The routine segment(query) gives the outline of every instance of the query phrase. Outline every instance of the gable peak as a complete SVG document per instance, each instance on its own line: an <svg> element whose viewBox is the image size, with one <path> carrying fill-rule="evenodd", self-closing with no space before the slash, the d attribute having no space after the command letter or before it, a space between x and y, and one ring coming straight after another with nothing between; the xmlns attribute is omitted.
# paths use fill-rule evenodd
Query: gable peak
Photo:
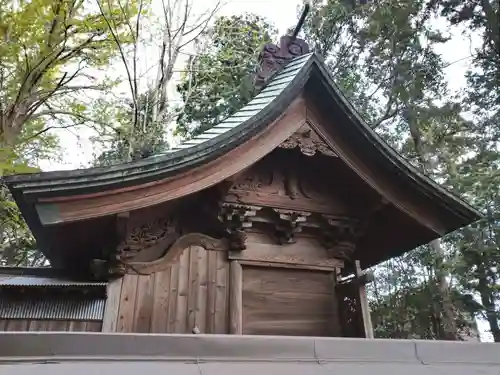
<svg viewBox="0 0 500 375"><path fill-rule="evenodd" d="M313 156L318 153L329 156L337 157L337 155L326 143L314 129L306 122L295 132L283 142L278 147L288 149L298 148L305 156Z"/></svg>

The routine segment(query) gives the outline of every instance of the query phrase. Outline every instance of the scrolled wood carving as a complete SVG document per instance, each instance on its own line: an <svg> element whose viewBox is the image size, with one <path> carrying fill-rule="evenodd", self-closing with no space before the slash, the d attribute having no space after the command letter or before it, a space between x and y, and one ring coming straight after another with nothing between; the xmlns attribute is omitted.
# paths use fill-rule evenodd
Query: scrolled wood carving
<svg viewBox="0 0 500 375"><path fill-rule="evenodd" d="M243 204L264 206L271 207L288 208L292 210L334 214L341 214L348 210L345 204L336 194L330 183L326 184L321 178L308 171L290 166L273 165L272 163L261 163L245 171L232 186L224 199L229 202Z"/></svg>
<svg viewBox="0 0 500 375"><path fill-rule="evenodd" d="M190 233L179 238L168 250L161 258L153 261L145 262L130 262L127 264L132 273L134 272L145 275L165 270L169 267L179 258L181 254L191 246L199 246L208 251L229 251L229 242L225 239L216 239L200 233Z"/></svg>
<svg viewBox="0 0 500 375"><path fill-rule="evenodd" d="M299 148L302 153L307 156L314 156L318 152L328 156L336 157L337 156L333 150L321 139L315 131L311 129L309 125L305 124L302 127L289 137L289 138L279 145L279 147L287 149Z"/></svg>
<svg viewBox="0 0 500 375"><path fill-rule="evenodd" d="M117 253L120 259L124 261L147 261L157 259L163 255L168 247L179 237L179 233L177 221L169 217L154 220L132 229L127 235L125 239L117 246Z"/></svg>

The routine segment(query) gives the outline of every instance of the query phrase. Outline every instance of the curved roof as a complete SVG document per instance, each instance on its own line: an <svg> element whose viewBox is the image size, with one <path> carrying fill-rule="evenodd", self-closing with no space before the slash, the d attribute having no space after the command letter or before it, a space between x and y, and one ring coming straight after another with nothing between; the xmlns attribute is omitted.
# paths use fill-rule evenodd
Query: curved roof
<svg viewBox="0 0 500 375"><path fill-rule="evenodd" d="M314 52L291 60L284 69L274 76L268 85L244 107L216 126L164 153L141 160L112 166L64 171L46 172L8 176L5 180L11 191L22 192L23 196L34 195L48 196L86 193L111 189L118 187L139 184L173 175L214 159L243 143L278 117L292 102L314 73L319 74L329 90L331 98L349 119L351 130L378 149L379 156L389 162L427 194L443 200L445 204L455 206L472 220L477 218L480 213L421 173L405 160L371 129L348 101L334 82L320 57Z"/></svg>
<svg viewBox="0 0 500 375"><path fill-rule="evenodd" d="M306 97L328 117L317 129L342 160L404 215L411 217L433 234L412 233L414 239L401 246L400 253L411 245L417 246L480 219L481 213L421 173L403 158L375 133L363 120L337 87L320 57L312 53L292 59L279 73L274 75L267 86L243 108L216 126L165 153L134 162L106 167L10 176L6 178L7 184L41 247L45 248L43 236L39 235L41 226L105 216L145 207L188 195L219 183L252 164L270 152L293 133L300 124L293 122L293 108L300 107L298 99ZM266 132L273 135L272 141L262 145ZM111 201L107 196L113 194L117 197ZM369 261L372 265L382 258ZM309 111L308 107L296 111Z"/></svg>

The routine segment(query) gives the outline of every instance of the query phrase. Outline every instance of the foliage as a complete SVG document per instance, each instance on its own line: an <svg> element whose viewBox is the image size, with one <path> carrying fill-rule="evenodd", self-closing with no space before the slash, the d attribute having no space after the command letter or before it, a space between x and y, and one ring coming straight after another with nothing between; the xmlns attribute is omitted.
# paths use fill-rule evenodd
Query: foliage
<svg viewBox="0 0 500 375"><path fill-rule="evenodd" d="M151 105L152 95L151 90L144 94L139 96L138 105L138 121L134 123L134 105L129 100L124 107L121 103L116 103L112 114L114 121L119 124L114 127L110 127L109 134L102 134L96 139L96 143L105 145L105 151L98 155L94 163L97 166L103 166L141 159L165 150L169 147L165 138L165 128L162 123L152 121L153 106ZM106 101L105 105L110 105Z"/></svg>
<svg viewBox="0 0 500 375"><path fill-rule="evenodd" d="M27 122L42 119L51 119L54 124L59 119L64 122L64 126L68 126L68 121L80 123L89 120L84 116L85 104L81 99L86 91L105 89L107 85L91 75L91 69L106 67L117 51L115 44L111 41L105 17L87 1L58 0L54 1L38 0L26 2L16 2L1 0L0 8L0 148L13 147ZM124 13L117 1L109 1L104 12L117 25L122 25L128 17L136 11L132 2ZM58 126L49 122L42 123L52 128ZM76 97L71 94L79 93Z"/></svg>
<svg viewBox="0 0 500 375"><path fill-rule="evenodd" d="M463 1L453 0L438 0L431 3L433 7L439 9L442 16L446 17L452 26L461 27L470 32L479 34L482 38L482 44L472 53L473 65L467 74L469 85L466 91L470 101L476 105L476 110L483 111L500 111L500 93L498 89L500 78L500 6L497 0L467 0Z"/></svg>
<svg viewBox="0 0 500 375"><path fill-rule="evenodd" d="M440 295L436 281L434 258L432 250L427 247L422 247L397 259L391 260L377 268L375 281L370 287L371 296L370 305L375 336L381 338L416 339L445 339L446 335L442 327L443 311L441 307L442 301L436 298ZM477 336L477 329L474 319L474 312L469 308L468 299L463 297L459 291L453 288L451 293L453 302L456 307L456 325L459 332L458 339L467 339L471 336Z"/></svg>
<svg viewBox="0 0 500 375"><path fill-rule="evenodd" d="M184 103L183 109L178 118L176 133L183 136L197 134L217 124L240 108L250 100L253 93L252 73L256 68L258 55L263 46L270 41L276 34L274 28L261 17L250 14L239 16L221 17L216 20L214 25L201 35L199 53L188 63L192 66L191 73L184 76L182 81L178 86L178 90L182 96Z"/></svg>
<svg viewBox="0 0 500 375"><path fill-rule="evenodd" d="M498 197L499 139L494 117L498 118L499 81L498 76L498 26L498 7L490 2L470 0L462 2L452 0L424 1L416 0L380 1L354 8L347 1L312 1L311 17L306 23L304 32L307 40L324 56L338 84L370 124L417 167L450 189L466 197L488 214L487 219L448 236L443 244L435 243L381 266L378 270L379 281L371 296L376 334L381 337L451 338L445 331L465 329L472 316L485 316L497 342L500 338L498 331L498 271L493 265L498 263ZM434 48L447 40L432 25L435 16L446 17L453 28L465 24L483 36L484 43L476 52L468 75L469 85L466 94L459 103L448 97L443 75L446 64ZM472 107L479 115L472 121L465 121L461 112ZM452 319L456 328L445 322Z"/></svg>
<svg viewBox="0 0 500 375"><path fill-rule="evenodd" d="M0 176L0 266L39 266L46 265L47 261L37 249L35 239L24 221L18 208ZM22 173L32 173L40 170L36 166L40 160L53 159L58 150L58 141L56 137L46 132L40 133L44 126L42 119L38 119L26 123L14 147L10 148L4 148L2 157L1 155L3 175Z"/></svg>
<svg viewBox="0 0 500 375"><path fill-rule="evenodd" d="M116 46L110 42L106 19L87 1L58 0L54 1L39 0L15 2L0 0L0 181L6 174L34 172L40 161L53 158L57 148L57 139L49 130L57 128L64 128L87 122L85 100L85 92L108 88L107 81L94 78L90 73L92 69L106 67L117 52ZM2 254L1 264L16 265L29 265L42 264L46 261L36 251L35 241L2 182L0 189L0 250ZM104 13L120 27L128 17L136 11L132 2L125 13L116 1L108 1Z"/></svg>

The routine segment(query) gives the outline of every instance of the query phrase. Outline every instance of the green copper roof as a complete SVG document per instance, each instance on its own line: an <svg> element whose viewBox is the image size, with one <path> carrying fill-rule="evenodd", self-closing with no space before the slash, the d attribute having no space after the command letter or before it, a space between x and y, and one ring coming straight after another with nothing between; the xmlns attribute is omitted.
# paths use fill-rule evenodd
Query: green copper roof
<svg viewBox="0 0 500 375"><path fill-rule="evenodd" d="M269 85L240 110L219 124L191 139L182 143L178 146L166 152L173 153L202 144L223 134L233 129L237 129L262 111L266 107L272 104L274 99L282 93L283 91L297 75L312 55L312 53L294 59L280 72L274 77Z"/></svg>

